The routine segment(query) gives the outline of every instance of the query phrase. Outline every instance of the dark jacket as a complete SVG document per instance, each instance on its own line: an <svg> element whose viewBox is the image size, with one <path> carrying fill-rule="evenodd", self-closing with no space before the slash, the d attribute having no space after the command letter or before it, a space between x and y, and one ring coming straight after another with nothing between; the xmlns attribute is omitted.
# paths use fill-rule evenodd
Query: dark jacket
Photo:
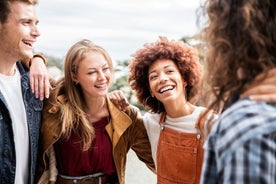
<svg viewBox="0 0 276 184"><path fill-rule="evenodd" d="M29 178L28 184L33 184L36 165L39 134L39 130L40 126L43 103L39 99L35 98L34 94L31 92L29 78L29 73L23 66L20 62L17 62L17 66L19 69L21 76L21 80L22 94L25 107L28 126L30 151ZM16 158L16 154L20 154L15 152L14 138L11 119L7 105L3 95L0 90L0 154L0 184L11 184L15 182ZM16 105L17 101L13 103Z"/></svg>

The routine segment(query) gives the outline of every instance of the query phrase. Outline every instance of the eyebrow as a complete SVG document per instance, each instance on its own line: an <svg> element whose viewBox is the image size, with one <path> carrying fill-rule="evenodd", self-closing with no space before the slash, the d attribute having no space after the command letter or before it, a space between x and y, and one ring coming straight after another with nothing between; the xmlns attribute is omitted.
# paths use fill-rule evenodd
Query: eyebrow
<svg viewBox="0 0 276 184"><path fill-rule="evenodd" d="M171 66L173 67L173 65L171 64L167 64L169 65L166 65L162 68L166 68L165 69ZM149 74L156 72L154 69L151 73L150 71Z"/></svg>
<svg viewBox="0 0 276 184"><path fill-rule="evenodd" d="M19 21L28 21L35 22L36 26L40 21L37 19L35 20L31 18L25 17L21 18L20 17Z"/></svg>

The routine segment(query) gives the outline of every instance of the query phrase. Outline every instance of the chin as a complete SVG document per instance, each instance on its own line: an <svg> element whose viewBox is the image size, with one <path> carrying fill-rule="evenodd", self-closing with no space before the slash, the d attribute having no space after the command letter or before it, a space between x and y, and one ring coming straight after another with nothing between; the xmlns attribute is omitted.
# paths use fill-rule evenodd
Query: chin
<svg viewBox="0 0 276 184"><path fill-rule="evenodd" d="M100 93L99 96L106 96L107 94L107 92L102 92L104 93Z"/></svg>
<svg viewBox="0 0 276 184"><path fill-rule="evenodd" d="M23 53L22 56L22 60L26 61L31 59L32 57L33 59L33 53L31 52L26 52L28 53Z"/></svg>

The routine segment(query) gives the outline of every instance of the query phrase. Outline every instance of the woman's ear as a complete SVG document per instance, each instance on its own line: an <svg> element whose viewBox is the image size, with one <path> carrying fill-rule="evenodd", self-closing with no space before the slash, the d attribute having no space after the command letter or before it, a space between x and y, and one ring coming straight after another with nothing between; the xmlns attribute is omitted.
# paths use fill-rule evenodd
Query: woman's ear
<svg viewBox="0 0 276 184"><path fill-rule="evenodd" d="M71 78L72 76L72 81L77 85L79 82L77 78L75 73L72 73Z"/></svg>
<svg viewBox="0 0 276 184"><path fill-rule="evenodd" d="M187 82L183 80L182 79L183 85L184 89L187 85Z"/></svg>
<svg viewBox="0 0 276 184"><path fill-rule="evenodd" d="M154 98L154 95L152 91L150 90L151 97Z"/></svg>

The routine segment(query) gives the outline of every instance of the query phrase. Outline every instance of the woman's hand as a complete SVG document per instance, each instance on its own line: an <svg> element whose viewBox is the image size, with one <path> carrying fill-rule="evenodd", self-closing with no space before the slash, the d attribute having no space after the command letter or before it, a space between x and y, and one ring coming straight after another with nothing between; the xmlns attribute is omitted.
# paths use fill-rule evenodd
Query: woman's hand
<svg viewBox="0 0 276 184"><path fill-rule="evenodd" d="M129 103L127 100L126 96L124 94L121 90L117 90L113 91L109 93L107 94L109 95L107 95L110 100L122 111L126 111L126 110L130 104Z"/></svg>
<svg viewBox="0 0 276 184"><path fill-rule="evenodd" d="M274 68L269 70L266 76L265 75L264 73L259 74L255 79L253 82L241 96L242 98L244 97L248 97L252 100L259 101L265 101L269 103L275 103L276 101L276 68ZM264 78L260 83L260 78L261 80L264 76Z"/></svg>

